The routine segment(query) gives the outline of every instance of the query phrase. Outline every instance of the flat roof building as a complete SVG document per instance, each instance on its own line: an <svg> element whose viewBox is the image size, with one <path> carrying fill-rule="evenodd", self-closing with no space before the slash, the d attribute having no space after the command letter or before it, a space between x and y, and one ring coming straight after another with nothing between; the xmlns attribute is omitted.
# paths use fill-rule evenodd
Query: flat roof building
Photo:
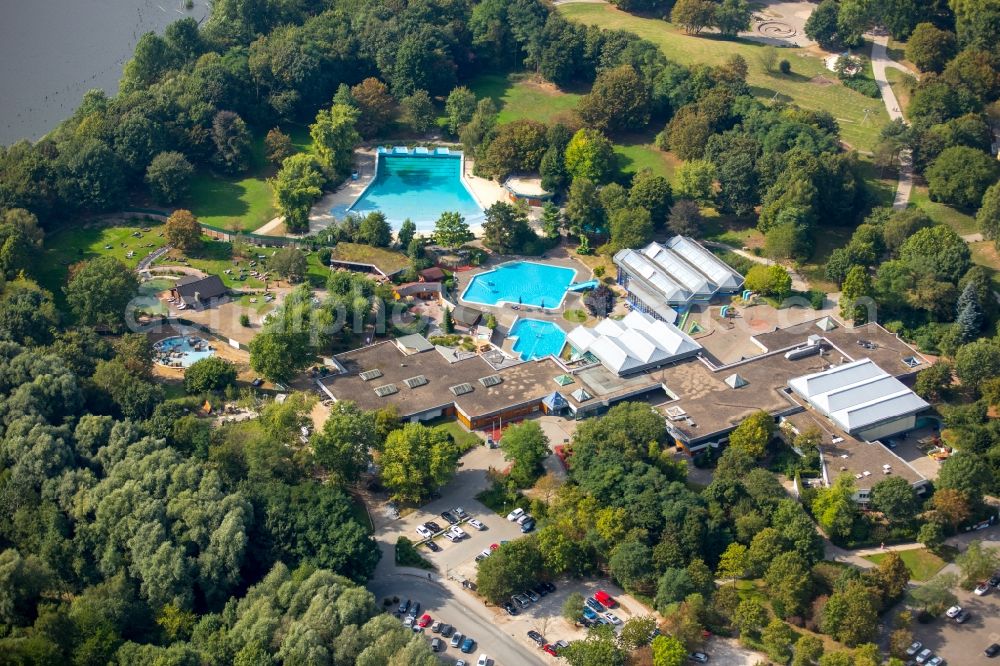
<svg viewBox="0 0 1000 666"><path fill-rule="evenodd" d="M629 302L639 309L656 317L673 321L667 309L684 307L694 303L707 303L716 295L737 293L745 282L743 276L691 238L677 235L664 244L653 242L641 249L623 249L614 255L614 262L618 268L618 282L629 293Z"/></svg>

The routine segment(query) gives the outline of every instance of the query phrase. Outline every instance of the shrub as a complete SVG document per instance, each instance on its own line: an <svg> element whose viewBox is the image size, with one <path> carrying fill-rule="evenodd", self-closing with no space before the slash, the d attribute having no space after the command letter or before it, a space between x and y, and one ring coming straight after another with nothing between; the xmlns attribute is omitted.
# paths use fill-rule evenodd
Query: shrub
<svg viewBox="0 0 1000 666"><path fill-rule="evenodd" d="M843 80L844 85L862 94L871 98L879 98L881 94L877 85L873 79L858 76L858 77Z"/></svg>
<svg viewBox="0 0 1000 666"><path fill-rule="evenodd" d="M246 313L240 314L240 322L241 326L246 327L250 327L250 321L249 317Z"/></svg>
<svg viewBox="0 0 1000 666"><path fill-rule="evenodd" d="M791 63L786 59L782 59L779 64L779 70L782 74L786 74L786 75L791 73Z"/></svg>

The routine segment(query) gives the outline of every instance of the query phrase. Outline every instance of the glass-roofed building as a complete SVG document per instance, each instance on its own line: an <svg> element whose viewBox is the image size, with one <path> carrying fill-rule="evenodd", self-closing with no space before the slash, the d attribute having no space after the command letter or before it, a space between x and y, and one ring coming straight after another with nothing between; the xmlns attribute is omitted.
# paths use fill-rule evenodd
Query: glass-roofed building
<svg viewBox="0 0 1000 666"><path fill-rule="evenodd" d="M641 249L624 249L615 254L614 261L618 269L617 282L628 291L629 301L637 310L671 323L676 319L677 312L695 303L709 303L715 296L737 293L745 282L743 276L691 238L678 235L663 244L654 242Z"/></svg>

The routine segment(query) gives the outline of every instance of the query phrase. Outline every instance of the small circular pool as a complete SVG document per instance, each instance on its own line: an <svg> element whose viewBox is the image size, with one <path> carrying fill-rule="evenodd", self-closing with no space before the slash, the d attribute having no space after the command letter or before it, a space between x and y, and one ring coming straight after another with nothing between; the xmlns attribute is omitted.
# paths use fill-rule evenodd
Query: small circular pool
<svg viewBox="0 0 1000 666"><path fill-rule="evenodd" d="M516 339L512 346L513 351L517 352L523 360L530 360L544 357L550 355L559 356L565 344L566 334L558 325L548 321L526 318L517 320L511 328L508 337Z"/></svg>
<svg viewBox="0 0 1000 666"><path fill-rule="evenodd" d="M170 367L186 368L200 360L215 355L215 348L206 340L196 336L174 336L158 341L153 345L155 360L158 364Z"/></svg>

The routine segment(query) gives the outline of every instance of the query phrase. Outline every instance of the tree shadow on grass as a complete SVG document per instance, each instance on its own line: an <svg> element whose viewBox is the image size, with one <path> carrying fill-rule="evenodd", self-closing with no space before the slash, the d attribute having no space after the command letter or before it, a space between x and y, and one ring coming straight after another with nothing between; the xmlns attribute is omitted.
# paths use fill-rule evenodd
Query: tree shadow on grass
<svg viewBox="0 0 1000 666"><path fill-rule="evenodd" d="M772 100L776 102L780 102L789 103L794 101L791 96L783 94L771 89L758 86L750 86L750 90L753 96L762 99Z"/></svg>

